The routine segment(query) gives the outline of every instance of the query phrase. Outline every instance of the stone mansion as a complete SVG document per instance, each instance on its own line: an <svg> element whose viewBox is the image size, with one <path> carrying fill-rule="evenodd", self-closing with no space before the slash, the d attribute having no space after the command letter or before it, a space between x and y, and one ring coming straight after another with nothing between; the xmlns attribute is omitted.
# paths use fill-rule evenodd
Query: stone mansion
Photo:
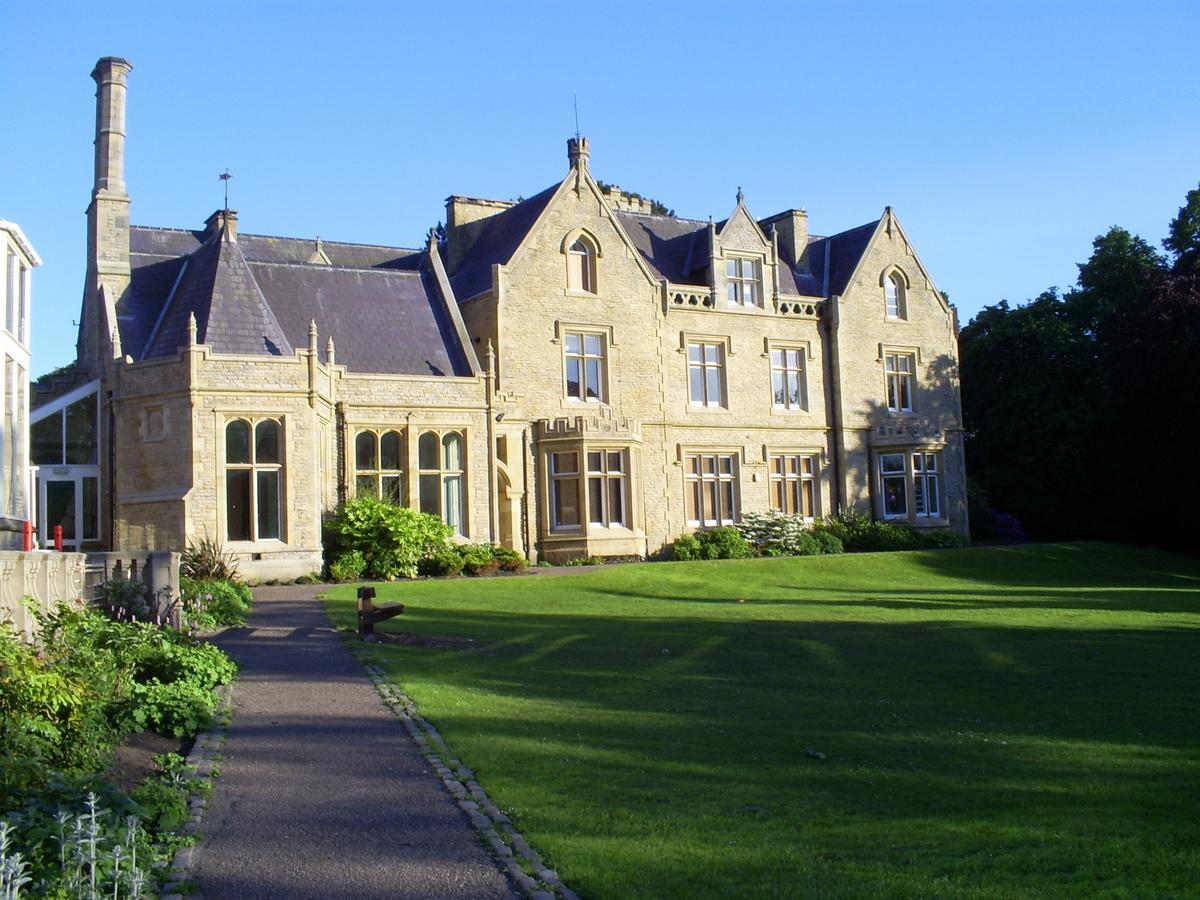
<svg viewBox="0 0 1200 900"><path fill-rule="evenodd" d="M682 532L734 523L747 511L779 509L818 519L845 508L919 527L967 529L955 314L927 273L894 212L834 236L811 235L803 209L755 219L741 193L725 221L698 221L657 214L640 198L594 180L587 138L570 139L566 176L518 203L451 196L444 230L416 249L244 234L232 209L218 210L198 229L131 226L124 172L127 61L107 57L98 61L95 179L88 215L88 264L75 364L38 382L33 397L31 457L38 467L38 518L42 541L60 523L72 548L175 549L207 535L241 554L245 574L267 578L308 573L322 566L322 517L354 496L376 496L441 516L467 541L503 543L538 559L653 554Z"/></svg>

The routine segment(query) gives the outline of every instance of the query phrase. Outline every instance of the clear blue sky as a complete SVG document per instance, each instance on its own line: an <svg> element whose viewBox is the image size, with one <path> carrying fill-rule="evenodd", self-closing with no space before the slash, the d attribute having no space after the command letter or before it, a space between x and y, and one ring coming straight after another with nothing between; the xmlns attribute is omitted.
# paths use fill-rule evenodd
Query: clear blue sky
<svg viewBox="0 0 1200 900"><path fill-rule="evenodd" d="M88 73L101 55L130 59L127 178L135 224L197 228L222 201L218 172L232 170L231 202L247 232L414 246L444 214L443 198L452 193L504 198L530 195L563 177L575 89L596 177L660 199L684 216L724 218L741 184L752 212L762 217L793 206L808 208L812 232L826 234L868 222L892 204L940 288L949 292L965 324L983 305L1031 298L1051 285L1070 286L1096 235L1119 223L1157 245L1188 190L1200 183L1200 105L1196 67L1200 4L1191 2L881 3L409 3L157 3L13 3L3 11L0 74L5 96L0 154L0 216L20 224L45 261L34 277L34 375L71 360L84 270L86 209L91 189L95 90Z"/></svg>

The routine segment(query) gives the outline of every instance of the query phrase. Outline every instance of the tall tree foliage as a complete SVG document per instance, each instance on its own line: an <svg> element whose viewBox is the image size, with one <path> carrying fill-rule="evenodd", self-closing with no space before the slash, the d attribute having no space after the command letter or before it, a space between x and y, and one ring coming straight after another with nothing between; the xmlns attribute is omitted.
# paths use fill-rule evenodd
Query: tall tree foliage
<svg viewBox="0 0 1200 900"><path fill-rule="evenodd" d="M1016 514L1035 539L1106 538L1154 543L1195 551L1192 522L1200 498L1200 476L1189 459L1196 454L1190 439L1200 407L1200 189L1190 192L1164 241L1165 255L1125 229L1115 227L1094 241L1092 257L1081 266L1077 288L1062 296L1051 290L1019 308L1002 303L984 309L961 333L964 420L969 433L968 466L996 506Z"/></svg>

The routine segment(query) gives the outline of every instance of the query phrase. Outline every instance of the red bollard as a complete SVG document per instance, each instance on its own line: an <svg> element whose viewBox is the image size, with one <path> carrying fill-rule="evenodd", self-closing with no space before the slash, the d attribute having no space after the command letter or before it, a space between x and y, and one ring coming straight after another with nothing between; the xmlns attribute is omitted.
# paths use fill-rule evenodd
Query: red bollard
<svg viewBox="0 0 1200 900"><path fill-rule="evenodd" d="M53 529L53 535L54 549L59 552L63 552L63 527L60 525L55 525Z"/></svg>
<svg viewBox="0 0 1200 900"><path fill-rule="evenodd" d="M24 552L31 552L33 548L33 522L26 520L23 524L23 548Z"/></svg>

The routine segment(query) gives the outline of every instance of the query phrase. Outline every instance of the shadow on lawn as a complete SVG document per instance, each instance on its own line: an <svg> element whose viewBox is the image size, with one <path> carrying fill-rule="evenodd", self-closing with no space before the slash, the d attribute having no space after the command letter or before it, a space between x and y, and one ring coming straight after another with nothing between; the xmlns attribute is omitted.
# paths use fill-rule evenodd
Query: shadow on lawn
<svg viewBox="0 0 1200 900"><path fill-rule="evenodd" d="M531 828L530 837L565 866L601 837L620 853L620 870L658 873L659 883L688 896L721 895L734 878L742 896L888 891L929 894L932 886L1045 891L1055 879L1072 879L1083 892L1130 866L1138 882L1162 878L1179 890L1197 873L1186 857L1199 837L1193 799L1200 787L1195 687L1200 681L1195 630L1051 628L936 622L694 620L419 609L407 626L430 632L470 635L484 643L476 652L386 647L380 652L416 686L416 699L490 790ZM618 897L638 884L617 871L609 882L574 885L590 893ZM1115 866L1089 866L1105 853L1123 857Z"/></svg>

